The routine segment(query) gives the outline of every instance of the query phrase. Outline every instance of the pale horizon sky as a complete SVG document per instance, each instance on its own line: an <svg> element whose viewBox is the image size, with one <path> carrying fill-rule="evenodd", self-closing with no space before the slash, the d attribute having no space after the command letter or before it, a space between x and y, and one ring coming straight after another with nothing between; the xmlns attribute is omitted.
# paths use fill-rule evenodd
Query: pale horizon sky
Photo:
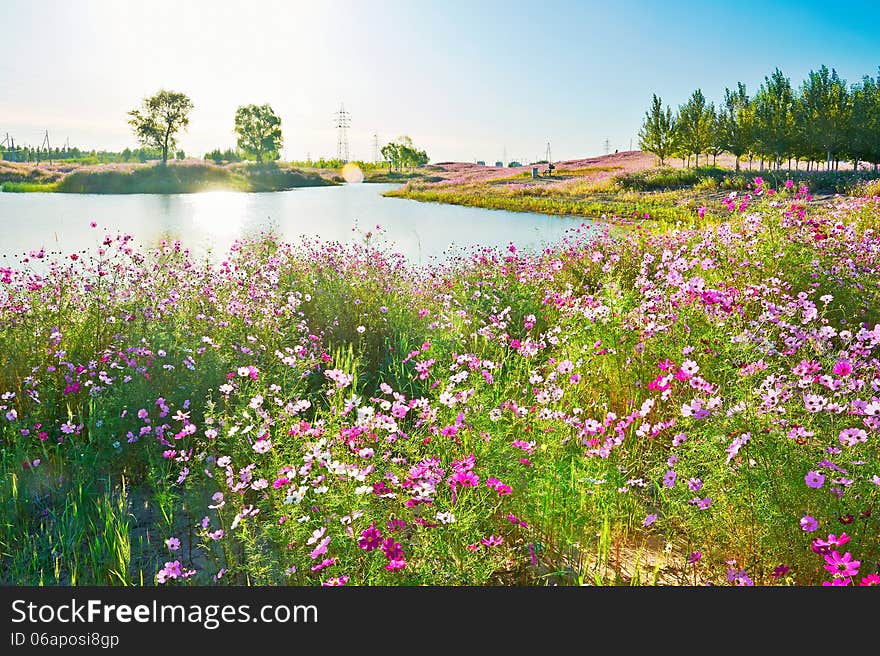
<svg viewBox="0 0 880 656"><path fill-rule="evenodd" d="M195 102L189 128L178 140L188 155L199 157L213 148L234 147L233 118L237 105L270 103L282 119L285 159L333 157L337 151L333 115L342 101L351 114L350 145L352 159L372 159L372 132L377 130L381 144L405 133L435 161L499 160L542 158L549 139L554 161L603 154L606 137L612 150L637 147L637 132L653 92L675 108L698 86L715 103L740 80L752 91L778 65L797 87L808 71L826 64L851 83L866 75L877 75L880 64L880 2L840 0L834 3L743 0L737 3L619 1L435 2L422 1L246 2L203 1L3 0L3 54L0 65L0 140L8 133L20 144L39 145L47 129L52 144L114 150L138 146L127 122L127 112L161 87L184 92Z"/></svg>

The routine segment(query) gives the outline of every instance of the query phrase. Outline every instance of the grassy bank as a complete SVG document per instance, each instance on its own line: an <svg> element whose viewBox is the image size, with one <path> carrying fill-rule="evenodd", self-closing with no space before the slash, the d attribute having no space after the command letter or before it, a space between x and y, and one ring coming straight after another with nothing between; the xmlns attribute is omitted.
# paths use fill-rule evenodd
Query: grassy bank
<svg viewBox="0 0 880 656"><path fill-rule="evenodd" d="M331 176L275 163L258 164L240 163L219 166L199 160L189 160L182 162L169 162L167 166L156 164L114 164L91 167L37 168L20 165L6 165L0 169L3 192L45 192L105 194L166 193L189 193L212 190L228 190L254 192L285 190L300 187L323 186L338 184Z"/></svg>
<svg viewBox="0 0 880 656"><path fill-rule="evenodd" d="M880 200L850 199L816 207L802 189L782 186L693 229L661 230L651 223L629 231L581 231L556 248L535 253L483 249L445 265L417 267L372 246L282 242L271 235L236 244L221 265L210 265L176 244L144 251L127 236L94 229L100 254L59 255L38 277L29 268L0 267L0 584L319 585L585 584L874 585L880 582L880 432L877 363L880 352Z"/></svg>
<svg viewBox="0 0 880 656"><path fill-rule="evenodd" d="M725 215L731 193L742 198L756 190L756 180L761 180L764 187L778 188L788 184L798 187L806 184L814 195L827 197L836 194L872 195L878 184L878 173L866 171L829 172L733 170L719 167L683 168L655 167L653 159L640 153L623 153L602 158L558 163L552 175L546 175L546 165L538 165L541 175L533 179L531 167L521 167L512 171L498 167L482 167L459 164L435 167L434 177L411 181L386 195L420 201L445 203L493 209L598 218L616 216L637 219L649 219L666 224L694 225L704 219L698 212L711 218Z"/></svg>

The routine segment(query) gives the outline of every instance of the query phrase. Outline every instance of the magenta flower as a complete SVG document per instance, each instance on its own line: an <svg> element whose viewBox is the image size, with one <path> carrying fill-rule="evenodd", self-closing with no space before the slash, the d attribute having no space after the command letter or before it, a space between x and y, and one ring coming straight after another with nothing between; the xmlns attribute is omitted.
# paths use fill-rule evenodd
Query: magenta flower
<svg viewBox="0 0 880 656"><path fill-rule="evenodd" d="M781 564L775 568L771 576L776 579L780 578L786 575L790 571L790 567L786 565Z"/></svg>
<svg viewBox="0 0 880 656"><path fill-rule="evenodd" d="M873 573L866 576L861 579L860 586L880 586L880 575Z"/></svg>
<svg viewBox="0 0 880 656"><path fill-rule="evenodd" d="M806 515L800 519L800 524L804 532L810 532L814 531L818 528L818 524L817 520L813 517L809 515Z"/></svg>
<svg viewBox="0 0 880 656"><path fill-rule="evenodd" d="M833 369L833 373L838 376L845 377L852 373L852 366L848 361L844 360L840 360L835 363Z"/></svg>
<svg viewBox="0 0 880 656"><path fill-rule="evenodd" d="M847 552L841 556L837 550L835 550L824 556L826 562L825 569L837 577L851 577L857 575L860 564L860 561L854 561L851 554Z"/></svg>
<svg viewBox="0 0 880 656"><path fill-rule="evenodd" d="M177 551L180 547L181 544L179 539L175 537L171 537L164 541L167 547L170 551Z"/></svg>
<svg viewBox="0 0 880 656"><path fill-rule="evenodd" d="M380 530L375 527L375 524L371 524L368 528L363 530L359 539L358 540L358 547L367 551L373 551L381 545L382 540Z"/></svg>
<svg viewBox="0 0 880 656"><path fill-rule="evenodd" d="M483 545L488 547L497 546L503 543L503 538L500 536L491 535L486 538L481 539L480 542Z"/></svg>
<svg viewBox="0 0 880 656"><path fill-rule="evenodd" d="M382 550L389 561L398 560L403 560L404 556L401 544L392 538L387 538L382 541Z"/></svg>
<svg viewBox="0 0 880 656"><path fill-rule="evenodd" d="M814 489L818 489L822 487L825 481L825 476L820 473L816 471L809 471L805 477L805 481L807 486Z"/></svg>

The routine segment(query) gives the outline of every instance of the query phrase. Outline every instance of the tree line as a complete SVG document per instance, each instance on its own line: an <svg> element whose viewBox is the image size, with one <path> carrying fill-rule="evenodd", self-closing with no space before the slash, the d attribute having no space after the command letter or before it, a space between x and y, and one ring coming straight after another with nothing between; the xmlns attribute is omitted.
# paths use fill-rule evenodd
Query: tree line
<svg viewBox="0 0 880 656"><path fill-rule="evenodd" d="M681 158L689 167L692 155L698 167L702 156L712 155L714 164L718 155L728 153L735 157L735 168L739 170L741 160L748 157L750 168L754 159L759 159L762 170L765 162L778 169L787 161L789 169L792 163L806 162L808 170L819 168L824 161L826 170L837 169L840 161L851 161L856 169L861 162L872 163L876 172L880 160L880 68L876 79L866 75L857 83L849 85L833 70L823 66L811 72L796 89L778 68L764 80L753 96L749 94L745 84L738 82L734 89L725 88L724 99L716 108L698 88L674 113L655 93L639 133L639 148L657 156L662 166L669 157Z"/></svg>
<svg viewBox="0 0 880 656"><path fill-rule="evenodd" d="M0 159L12 162L52 162L61 161L88 164L128 162L145 162L161 159L161 152L155 149L139 148L134 149L126 148L121 151L91 150L85 150L75 146L55 147L51 148L15 145L0 151ZM186 155L181 149L174 154L179 159L183 159Z"/></svg>

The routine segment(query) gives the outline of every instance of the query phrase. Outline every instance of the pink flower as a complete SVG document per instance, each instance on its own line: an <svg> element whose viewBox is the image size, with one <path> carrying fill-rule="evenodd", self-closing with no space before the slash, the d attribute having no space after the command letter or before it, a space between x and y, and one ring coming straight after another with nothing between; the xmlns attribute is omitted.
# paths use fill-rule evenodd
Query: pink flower
<svg viewBox="0 0 880 656"><path fill-rule="evenodd" d="M176 551L180 548L181 544L179 539L175 537L171 537L164 541L168 549L172 551Z"/></svg>
<svg viewBox="0 0 880 656"><path fill-rule="evenodd" d="M818 523L816 519L811 516L807 515L802 517L800 521L800 525L805 532L810 532L815 531L818 527Z"/></svg>
<svg viewBox="0 0 880 656"><path fill-rule="evenodd" d="M359 539L358 540L358 547L367 551L373 551L381 545L381 532L375 526L375 524L371 524L368 528L363 530Z"/></svg>
<svg viewBox="0 0 880 656"><path fill-rule="evenodd" d="M328 536L321 541L310 554L311 559L315 559L325 554L330 543L332 538Z"/></svg>
<svg viewBox="0 0 880 656"><path fill-rule="evenodd" d="M842 557L836 549L829 554L825 555L826 564L824 568L837 577L851 577L857 574L861 562L852 560L852 555L847 551Z"/></svg>
<svg viewBox="0 0 880 656"><path fill-rule="evenodd" d="M845 377L852 373L852 365L847 361L842 359L836 362L833 368L833 373L838 376Z"/></svg>
<svg viewBox="0 0 880 656"><path fill-rule="evenodd" d="M335 558L329 558L315 565L310 568L312 572L320 571L326 568L335 564L336 560Z"/></svg>
<svg viewBox="0 0 880 656"><path fill-rule="evenodd" d="M346 585L350 578L346 575L343 575L338 577L332 577L326 581L322 582L322 587L338 586L342 586Z"/></svg>
<svg viewBox="0 0 880 656"><path fill-rule="evenodd" d="M404 556L401 544L392 538L387 538L382 541L382 548L385 555L390 561L399 560L403 560Z"/></svg>

